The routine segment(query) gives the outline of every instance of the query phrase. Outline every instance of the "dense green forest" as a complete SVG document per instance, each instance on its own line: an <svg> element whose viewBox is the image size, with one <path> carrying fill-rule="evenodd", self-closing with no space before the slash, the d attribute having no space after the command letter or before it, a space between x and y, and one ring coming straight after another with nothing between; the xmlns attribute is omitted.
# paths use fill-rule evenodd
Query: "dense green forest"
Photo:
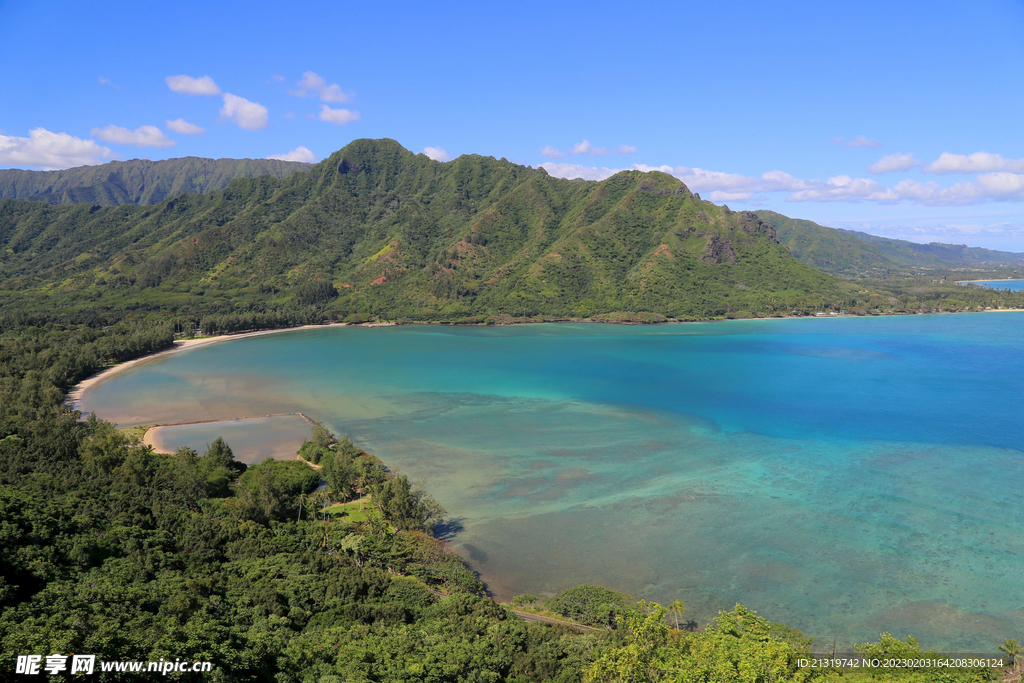
<svg viewBox="0 0 1024 683"><path fill-rule="evenodd" d="M1020 296L952 286L934 276L853 284L803 265L776 241L773 228L755 217L701 202L673 177L627 172L602 183L569 182L506 162L471 156L443 165L388 142L359 141L304 174L235 180L223 191L175 197L153 206L50 206L41 202L0 201L0 554L0 671L11 680L16 654L95 653L103 660L210 660L214 670L196 680L322 683L405 681L742 681L746 682L835 680L982 681L1003 675L991 670L846 671L799 667L813 646L802 634L737 605L706 625L684 621L682 602L663 607L595 586L579 586L547 599L520 595L515 608L580 624L529 622L491 599L476 575L445 544L444 512L431 497L347 440L316 429L296 460L244 467L220 439L202 453L157 454L113 425L67 411L62 398L75 383L106 366L170 347L176 335L273 327L341 319L473 321L575 317L654 320L777 314L848 308L874 312L1015 304ZM886 635L859 648L866 654L920 654L918 643ZM146 680L140 674L97 673L96 680Z"/></svg>
<svg viewBox="0 0 1024 683"><path fill-rule="evenodd" d="M32 171L17 169L0 169L0 199L21 199L61 205L83 203L102 205L153 204L177 195L223 189L234 178L266 175L281 178L309 168L309 164L268 159L212 159L187 157L156 161L141 159L53 171Z"/></svg>

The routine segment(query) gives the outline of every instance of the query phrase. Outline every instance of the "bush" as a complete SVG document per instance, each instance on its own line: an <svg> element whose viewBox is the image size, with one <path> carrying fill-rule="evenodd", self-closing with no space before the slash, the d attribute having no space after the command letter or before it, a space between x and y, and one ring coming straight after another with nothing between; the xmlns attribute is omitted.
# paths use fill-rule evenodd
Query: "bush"
<svg viewBox="0 0 1024 683"><path fill-rule="evenodd" d="M597 586L582 584L565 591L547 600L547 606L553 611L567 618L586 624L593 625L614 626L616 614L632 607L635 602L627 595Z"/></svg>
<svg viewBox="0 0 1024 683"><path fill-rule="evenodd" d="M329 282L320 280L299 284L295 289L295 297L298 304L305 306L318 306L323 305L337 298L338 292L336 288Z"/></svg>
<svg viewBox="0 0 1024 683"><path fill-rule="evenodd" d="M536 595L528 594L522 594L514 597L512 601L512 604L517 607L524 607L536 604L539 600Z"/></svg>

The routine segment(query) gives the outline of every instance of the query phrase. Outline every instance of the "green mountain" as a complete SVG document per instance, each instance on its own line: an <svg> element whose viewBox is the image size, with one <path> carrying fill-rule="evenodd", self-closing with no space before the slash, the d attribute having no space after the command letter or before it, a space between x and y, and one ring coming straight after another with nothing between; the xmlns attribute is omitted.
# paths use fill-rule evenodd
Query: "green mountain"
<svg viewBox="0 0 1024 683"><path fill-rule="evenodd" d="M51 206L37 202L0 201L0 289L46 306L79 307L101 301L113 308L171 311L270 310L304 302L321 308L329 316L364 315L428 319L452 319L461 315L562 316L584 317L625 311L680 318L762 315L843 303L847 285L798 261L777 241L774 228L750 212L735 212L699 199L674 177L661 173L623 172L601 182L569 181L502 160L472 155L444 164L410 152L392 140L358 140L308 170L285 178L238 178L221 191L176 196L152 206Z"/></svg>
<svg viewBox="0 0 1024 683"><path fill-rule="evenodd" d="M156 204L171 196L222 189L235 178L265 175L281 178L310 168L309 164L276 160L232 159L212 159L188 157L158 161L140 160L118 161L96 166L86 166L56 171L31 171L16 169L0 170L0 199L23 199L61 205L83 203L106 205L139 204Z"/></svg>
<svg viewBox="0 0 1024 683"><path fill-rule="evenodd" d="M800 261L828 273L843 276L883 273L895 269L918 268L935 268L944 269L1017 267L1024 266L1024 254L938 243L922 244L872 235L862 232L830 228L805 220L793 219L772 211L760 210L755 212L759 218L774 227L779 241Z"/></svg>

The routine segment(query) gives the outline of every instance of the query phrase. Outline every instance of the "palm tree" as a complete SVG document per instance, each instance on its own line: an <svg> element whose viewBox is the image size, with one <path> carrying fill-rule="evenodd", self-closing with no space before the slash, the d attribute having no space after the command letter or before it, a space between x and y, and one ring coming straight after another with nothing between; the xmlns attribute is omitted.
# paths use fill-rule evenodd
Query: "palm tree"
<svg viewBox="0 0 1024 683"><path fill-rule="evenodd" d="M307 499L307 495L305 493L301 493L298 497L298 509L297 522L301 519L302 508L303 504Z"/></svg>
<svg viewBox="0 0 1024 683"><path fill-rule="evenodd" d="M675 629L679 631L679 618L685 611L685 605L678 599L673 602L669 605L668 614L673 617L674 617Z"/></svg>
<svg viewBox="0 0 1024 683"><path fill-rule="evenodd" d="M1016 666L1020 664L1022 660L1022 654L1024 650L1019 642L1014 639L1004 639L1003 643L997 648L1001 651L1010 656L1012 664Z"/></svg>

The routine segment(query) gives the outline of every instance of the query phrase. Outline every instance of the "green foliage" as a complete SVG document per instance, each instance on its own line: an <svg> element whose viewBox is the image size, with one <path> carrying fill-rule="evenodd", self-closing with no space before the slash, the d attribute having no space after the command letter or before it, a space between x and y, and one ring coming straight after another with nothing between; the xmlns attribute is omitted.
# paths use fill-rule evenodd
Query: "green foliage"
<svg viewBox="0 0 1024 683"><path fill-rule="evenodd" d="M385 479L371 488L374 503L386 521L401 531L410 531L414 530L431 532L436 524L442 520L445 511L434 499L421 489L413 487L406 476L401 475Z"/></svg>
<svg viewBox="0 0 1024 683"><path fill-rule="evenodd" d="M1014 639L1004 639L1003 643L998 646L998 650L1008 655L1010 659L1011 665L1020 666L1022 661L1024 661L1024 649L1018 641Z"/></svg>
<svg viewBox="0 0 1024 683"><path fill-rule="evenodd" d="M522 607L531 606L538 603L540 599L536 596L528 593L514 596L512 602L513 605L517 607Z"/></svg>
<svg viewBox="0 0 1024 683"><path fill-rule="evenodd" d="M667 610L659 605L641 601L636 609L617 616L618 627L626 632L627 643L620 647L611 649L599 657L587 670L585 680L589 683L611 683L615 682L642 683L665 680L679 655L669 645L669 630L663 621Z"/></svg>
<svg viewBox="0 0 1024 683"><path fill-rule="evenodd" d="M589 625L615 626L617 615L633 606L633 600L627 595L594 585L582 584L562 592L546 601L547 608L567 618Z"/></svg>
<svg viewBox="0 0 1024 683"><path fill-rule="evenodd" d="M958 669L947 667L922 667L891 669L873 668L867 670L870 679L889 681L896 683L973 683L992 680L994 672L986 667ZM904 642L886 632L881 634L878 642L859 644L855 648L862 656L874 659L902 659L921 660L944 658L936 652L923 650L915 637L909 635Z"/></svg>
<svg viewBox="0 0 1024 683"><path fill-rule="evenodd" d="M332 284L325 281L318 280L316 281L303 283L297 286L295 290L295 297L298 304L304 306L322 306L334 300L338 296L338 292Z"/></svg>
<svg viewBox="0 0 1024 683"><path fill-rule="evenodd" d="M297 461L280 461L269 459L257 465L248 468L239 480L238 497L230 501L229 509L241 518L259 522L282 521L296 518L300 502L300 496L310 493L316 489L320 482L320 475L307 465Z"/></svg>
<svg viewBox="0 0 1024 683"><path fill-rule="evenodd" d="M21 306L43 311L55 286L60 288L67 307L151 308L190 316L206 335L283 325L282 317L294 322L391 318L450 320L477 316L550 317L611 315L625 311L686 319L768 314L797 306L809 310L824 301L840 307L847 296L838 282L798 262L774 240L772 229L754 216L701 201L670 175L627 171L602 182L570 182L508 162L468 155L445 165L411 153L391 140L357 140L314 167L286 178L239 178L222 190L177 196L152 206L95 208L82 205L51 207L35 202L0 201L0 285L17 280Z"/></svg>
<svg viewBox="0 0 1024 683"><path fill-rule="evenodd" d="M667 609L655 603L640 602L638 608L618 616L619 627L626 632L626 644L606 651L587 670L585 680L593 683L675 681L682 683L768 683L778 681L806 681L826 678L834 672L799 667L799 658L809 656L809 641L801 637L786 639L775 637L772 623L739 604L732 612L721 612L713 624L703 631L673 634L665 623Z"/></svg>

